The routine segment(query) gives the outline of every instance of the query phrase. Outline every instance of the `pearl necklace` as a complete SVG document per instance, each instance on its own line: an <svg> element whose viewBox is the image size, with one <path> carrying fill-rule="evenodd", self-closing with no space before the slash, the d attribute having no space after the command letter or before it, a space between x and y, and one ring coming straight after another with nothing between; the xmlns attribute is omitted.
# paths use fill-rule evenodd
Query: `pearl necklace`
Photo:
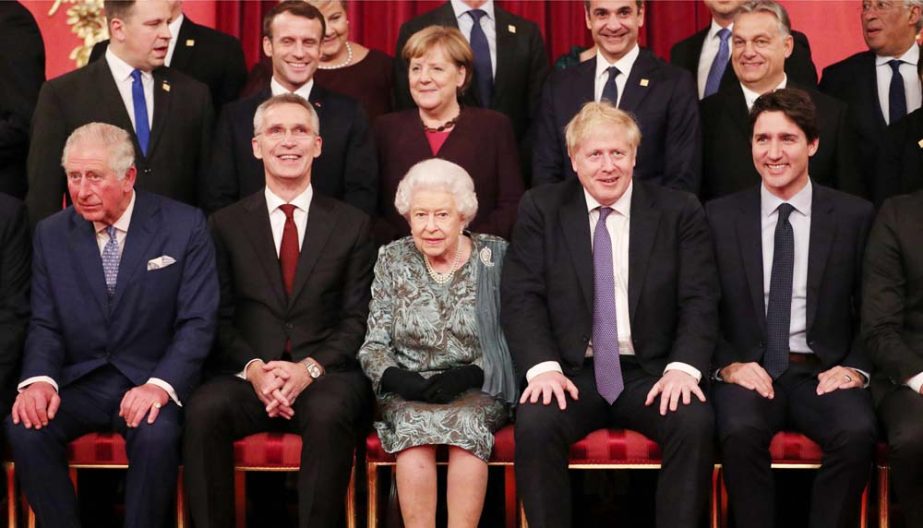
<svg viewBox="0 0 923 528"><path fill-rule="evenodd" d="M348 40L345 44L347 52L347 56L344 62L338 65L330 66L318 66L319 69L324 70L331 70L343 68L351 64L353 57L353 51Z"/></svg>
<svg viewBox="0 0 923 528"><path fill-rule="evenodd" d="M423 255L425 264L430 277L438 284L443 285L451 281L460 264L461 250L461 240L459 239L457 246L453 263L449 271L444 273L436 272L432 266L427 255Z"/></svg>

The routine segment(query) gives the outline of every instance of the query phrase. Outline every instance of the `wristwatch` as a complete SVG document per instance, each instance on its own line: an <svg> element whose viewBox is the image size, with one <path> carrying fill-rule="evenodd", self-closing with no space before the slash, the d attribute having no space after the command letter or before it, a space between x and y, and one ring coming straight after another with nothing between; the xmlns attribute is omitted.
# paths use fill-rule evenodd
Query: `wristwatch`
<svg viewBox="0 0 923 528"><path fill-rule="evenodd" d="M314 360L310 359L306 359L303 363L305 366L308 373L312 379L316 379L320 377L323 373L320 367Z"/></svg>

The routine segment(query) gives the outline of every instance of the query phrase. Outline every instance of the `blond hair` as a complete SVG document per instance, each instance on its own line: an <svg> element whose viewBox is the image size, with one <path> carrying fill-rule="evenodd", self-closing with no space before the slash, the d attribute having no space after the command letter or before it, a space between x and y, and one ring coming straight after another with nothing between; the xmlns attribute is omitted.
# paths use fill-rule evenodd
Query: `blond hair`
<svg viewBox="0 0 923 528"><path fill-rule="evenodd" d="M619 109L607 102L587 102L565 127L565 138L568 154L572 155L578 149L579 145L592 131L605 125L612 125L622 130L628 143L635 149L641 144L641 132L637 124L631 115Z"/></svg>
<svg viewBox="0 0 923 528"><path fill-rule="evenodd" d="M466 39L458 29L444 26L432 25L418 31L410 37L402 50L401 55L404 60L409 63L411 59L421 57L434 48L440 47L448 59L457 67L465 69L465 79L460 91L464 92L470 86L473 70L473 53Z"/></svg>

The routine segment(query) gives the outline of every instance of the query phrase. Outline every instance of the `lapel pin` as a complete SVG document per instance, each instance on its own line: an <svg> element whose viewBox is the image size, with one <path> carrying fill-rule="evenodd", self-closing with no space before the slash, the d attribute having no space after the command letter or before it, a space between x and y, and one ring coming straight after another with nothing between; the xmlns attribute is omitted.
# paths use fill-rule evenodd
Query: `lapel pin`
<svg viewBox="0 0 923 528"><path fill-rule="evenodd" d="M314 101L313 104L316 108L321 108L322 105L321 104L319 101Z"/></svg>
<svg viewBox="0 0 923 528"><path fill-rule="evenodd" d="M643 87L647 87L649 84L649 80L647 79L641 79L639 84Z"/></svg>
<svg viewBox="0 0 923 528"><path fill-rule="evenodd" d="M188 39L185 41L185 45L188 47L193 47L195 44L195 40L193 39Z"/></svg>
<svg viewBox="0 0 923 528"><path fill-rule="evenodd" d="M168 81L164 80L162 83L162 90L166 92L170 92L171 88L171 87Z"/></svg>
<svg viewBox="0 0 923 528"><path fill-rule="evenodd" d="M921 139L918 143L918 145L921 147L919 148L923 148L923 139Z"/></svg>
<svg viewBox="0 0 923 528"><path fill-rule="evenodd" d="M507 28L508 32L511 33L515 34L517 30L515 25L510 24Z"/></svg>

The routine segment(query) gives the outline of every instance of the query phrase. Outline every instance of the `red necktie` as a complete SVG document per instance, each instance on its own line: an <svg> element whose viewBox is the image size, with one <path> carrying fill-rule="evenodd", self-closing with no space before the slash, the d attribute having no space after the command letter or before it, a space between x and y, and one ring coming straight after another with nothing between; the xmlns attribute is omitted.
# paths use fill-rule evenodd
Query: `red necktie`
<svg viewBox="0 0 923 528"><path fill-rule="evenodd" d="M295 206L291 204L284 204L279 207L286 216L280 248L279 257L281 270L286 293L290 296L292 293L298 260L300 252L299 248L297 228L294 221L293 214Z"/></svg>

